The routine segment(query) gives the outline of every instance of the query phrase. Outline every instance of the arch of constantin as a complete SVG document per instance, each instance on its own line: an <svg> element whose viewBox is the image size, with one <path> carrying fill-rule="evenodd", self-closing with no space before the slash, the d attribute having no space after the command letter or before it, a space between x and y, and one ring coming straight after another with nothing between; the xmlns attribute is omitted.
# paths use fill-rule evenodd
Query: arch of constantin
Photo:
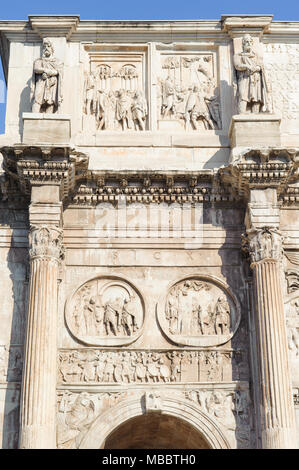
<svg viewBox="0 0 299 470"><path fill-rule="evenodd" d="M79 16L30 16L27 21L0 21L0 49L7 86L5 133L0 136L0 151L2 159L0 215L1 302L0 309L0 426L2 448L123 448L195 448L224 449L247 448L297 448L299 374L299 227L298 223L299 101L299 23L274 21L272 16L222 16L220 20L176 21L81 21Z"/></svg>

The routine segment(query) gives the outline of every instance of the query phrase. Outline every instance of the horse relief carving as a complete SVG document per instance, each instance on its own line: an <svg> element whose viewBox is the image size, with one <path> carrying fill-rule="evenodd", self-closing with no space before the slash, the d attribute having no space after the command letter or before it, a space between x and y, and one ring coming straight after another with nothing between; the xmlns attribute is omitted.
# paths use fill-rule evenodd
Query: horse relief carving
<svg viewBox="0 0 299 470"><path fill-rule="evenodd" d="M134 288L126 282L115 279L99 278L88 282L79 288L69 301L66 308L66 320L71 333L77 338L86 344L103 345L109 345L128 344L136 339L139 335L143 322L144 310L142 301L140 296Z"/></svg>

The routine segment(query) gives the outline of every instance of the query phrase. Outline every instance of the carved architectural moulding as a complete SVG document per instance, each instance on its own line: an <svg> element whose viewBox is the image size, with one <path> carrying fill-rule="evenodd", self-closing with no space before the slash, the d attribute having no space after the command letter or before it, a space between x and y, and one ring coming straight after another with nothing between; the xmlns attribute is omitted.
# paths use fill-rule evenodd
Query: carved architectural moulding
<svg viewBox="0 0 299 470"><path fill-rule="evenodd" d="M67 326L74 337L85 344L92 345L101 345L105 346L130 344L134 341L141 335L144 319L144 303L142 297L136 288L123 279L115 277L98 277L87 282L78 288L66 304L65 314Z"/></svg>
<svg viewBox="0 0 299 470"><path fill-rule="evenodd" d="M268 259L278 261L282 259L283 254L283 250L282 246L283 238L281 234L277 228L271 227L264 227L260 229L249 229L246 235L243 235L242 240L243 250L249 254L252 263L254 263Z"/></svg>
<svg viewBox="0 0 299 470"><path fill-rule="evenodd" d="M229 341L235 333L240 323L240 307L238 302L226 285L214 277L196 276L180 280L170 288L165 298L160 301L158 305L158 320L161 327L166 336L177 344L205 347L223 344Z"/></svg>
<svg viewBox="0 0 299 470"><path fill-rule="evenodd" d="M146 97L144 68L145 66L145 53L140 51L128 52L122 52L121 47L118 53L106 50L99 51L96 47L87 47L88 57L89 62L88 66L89 70L85 72L84 88L83 95L83 112L85 116L84 121L86 126L91 122L95 121L95 129L101 131L124 131L145 130L147 124L148 106Z"/></svg>
<svg viewBox="0 0 299 470"><path fill-rule="evenodd" d="M39 226L31 226L29 234L29 242L30 248L29 252L31 258L40 257L50 257L55 258L59 260L63 259L64 255L63 240L63 230L56 227L49 226L45 225Z"/></svg>
<svg viewBox="0 0 299 470"><path fill-rule="evenodd" d="M77 350L60 350L58 357L58 381L63 384L103 384L107 383L130 384L175 384L187 382L226 382L234 380L248 380L248 359L245 351L228 349L221 350L211 349L206 350L186 351L171 350L167 351L106 351L91 349Z"/></svg>
<svg viewBox="0 0 299 470"><path fill-rule="evenodd" d="M222 125L221 118L221 112L218 81L216 69L216 57L215 53L209 52L197 52L193 51L185 54L164 52L160 52L160 68L158 80L159 85L157 94L158 108L158 128L161 130L174 130L199 131L213 129L221 129Z"/></svg>

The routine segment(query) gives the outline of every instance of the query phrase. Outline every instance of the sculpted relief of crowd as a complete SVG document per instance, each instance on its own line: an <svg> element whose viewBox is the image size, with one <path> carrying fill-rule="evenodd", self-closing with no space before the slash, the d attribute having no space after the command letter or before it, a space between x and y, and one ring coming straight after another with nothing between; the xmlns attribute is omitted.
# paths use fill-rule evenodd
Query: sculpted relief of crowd
<svg viewBox="0 0 299 470"><path fill-rule="evenodd" d="M122 286L111 286L102 293L97 291L96 283L86 285L81 289L77 295L71 320L71 327L75 334L82 337L94 337L98 336L105 337L130 336L137 332L141 326L143 315L142 307L140 301L135 293L126 291Z"/></svg>
<svg viewBox="0 0 299 470"><path fill-rule="evenodd" d="M157 77L156 96L158 109L157 118L160 123L171 121L176 122L186 130L222 129L220 95L215 70L215 60L212 54L196 54L181 55L175 54L161 57L160 71ZM90 71L85 76L83 95L83 114L94 117L97 130L136 130L143 131L147 129L147 120L149 109L145 88L142 68L138 62L127 63L123 60L104 63L98 62L93 63ZM254 50L252 37L247 33L242 39L242 50L234 55L234 63L237 85L237 105L239 114L269 112L269 93L262 60ZM55 58L53 45L49 39L44 38L42 57L35 60L31 85L32 113L51 113L60 112L63 95L63 63Z"/></svg>
<svg viewBox="0 0 299 470"><path fill-rule="evenodd" d="M171 334L190 335L226 335L230 333L231 324L230 313L230 307L225 297L216 287L204 282L195 280L187 280L173 287L169 293L167 300L166 317L169 323L169 330Z"/></svg>

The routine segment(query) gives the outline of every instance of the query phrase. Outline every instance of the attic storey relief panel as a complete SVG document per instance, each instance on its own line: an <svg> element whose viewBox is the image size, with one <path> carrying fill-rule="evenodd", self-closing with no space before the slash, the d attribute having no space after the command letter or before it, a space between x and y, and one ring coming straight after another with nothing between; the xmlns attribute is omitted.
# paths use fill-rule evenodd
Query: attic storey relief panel
<svg viewBox="0 0 299 470"><path fill-rule="evenodd" d="M189 51L185 53L177 52L172 53L161 51L159 55L159 60L157 76L157 102L158 130L193 131L201 131L222 128L219 89L216 61L217 57L216 52L204 51Z"/></svg>
<svg viewBox="0 0 299 470"><path fill-rule="evenodd" d="M136 340L141 334L144 318L144 304L140 295L134 287L121 279L110 277L112 278L98 278L90 280L80 287L76 291L67 303L65 313L67 326L74 337L85 344L92 345L112 346L129 344Z"/></svg>
<svg viewBox="0 0 299 470"><path fill-rule="evenodd" d="M170 288L165 298L160 301L158 308L158 317L160 325L162 329L169 339L177 344L193 346L210 347L224 344L230 340L238 328L240 321L240 307L237 300L222 283L215 279L199 277L193 277L178 282Z"/></svg>
<svg viewBox="0 0 299 470"><path fill-rule="evenodd" d="M88 64L84 74L83 111L83 127L99 131L144 131L147 127L148 105L146 94L146 75L145 71L146 63L146 53L142 51L126 52L122 52L122 46L119 46L119 52L114 52L106 50L100 50L91 47L87 47L88 57Z"/></svg>

